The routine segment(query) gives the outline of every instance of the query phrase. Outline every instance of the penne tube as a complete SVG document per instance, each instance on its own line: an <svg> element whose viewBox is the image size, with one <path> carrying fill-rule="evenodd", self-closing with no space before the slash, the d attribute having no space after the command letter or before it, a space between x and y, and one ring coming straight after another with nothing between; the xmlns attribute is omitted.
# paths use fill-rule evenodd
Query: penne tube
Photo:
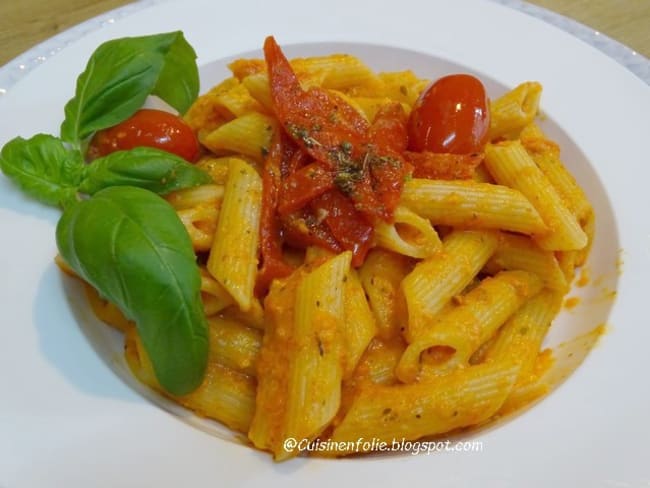
<svg viewBox="0 0 650 488"><path fill-rule="evenodd" d="M432 224L479 229L498 229L529 234L542 234L548 230L537 211L521 192L506 186L470 181L454 181L419 179L413 179L405 183L400 203L422 217L431 220Z"/></svg>
<svg viewBox="0 0 650 488"><path fill-rule="evenodd" d="M406 300L409 318L405 336L409 342L416 340L425 331L432 318L445 307L453 297L459 294L474 278L494 252L497 246L499 238L497 233L472 231L454 231L443 239L443 248L441 252L417 264L413 270L404 279L401 286Z"/></svg>
<svg viewBox="0 0 650 488"><path fill-rule="evenodd" d="M359 270L359 275L373 313L376 319L378 331L378 336L384 339L389 339L399 336L401 331L405 328L408 318L405 304L400 286L403 279L412 270L412 261L407 257L379 249L374 249L368 255L364 263Z"/></svg>
<svg viewBox="0 0 650 488"><path fill-rule="evenodd" d="M333 258L312 271L299 284L296 291L294 326L292 339L295 343L295 351L290 360L289 383L285 424L285 438L313 439L321 433L336 414L340 405L343 370L342 365L344 347L342 330L345 310L344 299L344 280L350 271L351 252L347 251ZM289 450L283 445L281 451L274 451L277 461L296 455L299 451Z"/></svg>
<svg viewBox="0 0 650 488"><path fill-rule="evenodd" d="M228 119L240 117L246 114L258 112L262 113L266 112L265 108L252 96L245 85L240 83L234 86L228 90L220 93L215 96L216 107L226 112Z"/></svg>
<svg viewBox="0 0 650 488"><path fill-rule="evenodd" d="M262 182L260 177L252 166L242 160L233 158L230 162L230 167L218 223L207 265L208 271L228 292L243 311L249 310L252 302L258 263L258 247L262 192Z"/></svg>
<svg viewBox="0 0 650 488"><path fill-rule="evenodd" d="M485 361L492 361L497 362L510 361L520 365L518 380L524 380L532 371L543 341L552 321L560 310L562 304L563 294L550 290L544 290L536 296L528 300L502 327L495 341L486 354Z"/></svg>
<svg viewBox="0 0 650 488"><path fill-rule="evenodd" d="M194 251L208 251L212 247L219 217L219 209L217 205L209 204L182 209L177 211L177 215L184 226L191 240Z"/></svg>
<svg viewBox="0 0 650 488"><path fill-rule="evenodd" d="M210 316L222 311L227 307L233 304L233 299L227 291L219 282L215 280L205 268L201 267L199 269L201 276L201 296L206 316Z"/></svg>
<svg viewBox="0 0 650 488"><path fill-rule="evenodd" d="M240 372L252 377L256 375L256 365L262 341L262 335L260 331L249 328L236 321L218 317L213 317L208 320L209 327L211 354L215 355L215 360L220 364L234 371Z"/></svg>
<svg viewBox="0 0 650 488"><path fill-rule="evenodd" d="M233 77L226 79L211 89L206 93L198 97L183 117L185 122L195 131L201 133L208 133L225 123L228 119L228 115L221 110L217 101L217 97L238 85L238 80Z"/></svg>
<svg viewBox="0 0 650 488"><path fill-rule="evenodd" d="M396 374L401 381L408 383L415 381L418 377L423 353L430 353L437 359L434 369L438 371L445 371L455 367L467 365L472 354L530 297L538 293L542 287L541 281L536 275L522 271L502 271L494 277L485 278L480 284L461 299L460 304L447 312L439 315L421 331L409 345L404 353L396 370Z"/></svg>
<svg viewBox="0 0 650 488"><path fill-rule="evenodd" d="M369 383L375 384L390 385L398 383L399 381L395 374L395 369L406 347L405 343L400 337L387 341L374 338L364 353L354 374L353 378L353 382L361 385Z"/></svg>
<svg viewBox="0 0 650 488"><path fill-rule="evenodd" d="M393 222L389 223L381 221L375 225L375 238L378 246L406 256L420 259L429 257L441 249L442 245L439 236L430 221L418 215L407 207L399 205L395 210Z"/></svg>
<svg viewBox="0 0 650 488"><path fill-rule="evenodd" d="M257 298L255 298L251 301L251 305L248 310L244 311L237 305L235 304L223 309L220 315L228 319L232 319L252 328L263 331L265 330L265 309Z"/></svg>
<svg viewBox="0 0 650 488"><path fill-rule="evenodd" d="M579 185L560 159L560 148L556 143L548 139L537 125L533 123L524 128L521 135L521 143L554 188L571 213L581 222L593 211L590 203L584 191Z"/></svg>
<svg viewBox="0 0 650 488"><path fill-rule="evenodd" d="M256 73L249 75L242 79L242 83L247 89L251 96L268 111L272 114L273 106L268 77L268 76L265 70L264 72Z"/></svg>
<svg viewBox="0 0 650 488"><path fill-rule="evenodd" d="M220 185L209 184L172 192L165 196L165 199L177 210L187 209L201 205L212 206L218 208L223 197L224 193L224 187Z"/></svg>
<svg viewBox="0 0 650 488"><path fill-rule="evenodd" d="M534 273L540 277L546 287L564 292L568 291L568 284L564 275L553 252L540 249L533 240L527 237L510 234L502 234L495 253L486 264L484 271L493 274L502 270L522 270Z"/></svg>
<svg viewBox="0 0 650 488"><path fill-rule="evenodd" d="M345 308L344 281L350 270L351 253L348 251L338 255L310 271L301 267L286 279L274 281L266 301L269 312L269 327L265 335L258 365L258 382L257 408L248 436L258 448L270 450L277 461L287 459L299 453L294 449L288 449L284 442L285 438L312 439L319 435L336 414L340 405L344 355L343 328Z"/></svg>
<svg viewBox="0 0 650 488"><path fill-rule="evenodd" d="M525 82L498 98L492 101L490 105L490 122L489 139L494 140L501 137L511 137L518 134L527 124L531 123L538 112L539 108L539 102L542 90L542 86L536 82Z"/></svg>
<svg viewBox="0 0 650 488"><path fill-rule="evenodd" d="M272 453L281 452L281 444L285 437L285 419L287 407L289 385L290 363L293 352L293 332L295 317L295 303L297 287L306 274L305 268L299 268L288 277L273 281L265 301L265 308L267 312L267 322L257 366L257 375L258 383L255 412L247 436L256 448L271 451Z"/></svg>
<svg viewBox="0 0 650 488"><path fill-rule="evenodd" d="M200 142L215 154L234 153L249 157L260 163L268 152L276 123L274 118L255 112L251 112L222 125L208 134L200 138Z"/></svg>
<svg viewBox="0 0 650 488"><path fill-rule="evenodd" d="M292 59L291 64L298 76L320 74L322 78L321 86L325 88L337 90L345 90L361 84L367 83L375 78L374 73L360 60L356 57L348 54L334 54L332 55Z"/></svg>
<svg viewBox="0 0 650 488"><path fill-rule="evenodd" d="M542 249L553 250L578 250L583 248L588 244L588 239L575 217L566 206L557 192L523 147L519 141L508 141L497 144L487 144L485 152L485 163L487 168L498 183L509 186L518 190L527 197L538 212L548 229L546 234L534 237Z"/></svg>
<svg viewBox="0 0 650 488"><path fill-rule="evenodd" d="M327 454L341 455L359 453L357 440L361 438L389 442L396 440L412 440L444 433L461 427L479 424L490 418L501 406L513 387L518 371L518 366L506 363L490 363L465 368L437 378L433 381L391 386L376 385L364 388L354 400L351 407L339 425L335 427L331 439L340 450Z"/></svg>
<svg viewBox="0 0 650 488"><path fill-rule="evenodd" d="M210 333L210 353L204 379L200 386L191 393L181 396L171 395L161 388L155 376L152 364L134 327L127 334L125 338L125 357L128 365L136 378L146 385L196 413L201 416L214 419L239 432L246 432L250 424L255 406L255 379L246 375L234 371L219 364L215 357L214 336Z"/></svg>
<svg viewBox="0 0 650 488"><path fill-rule="evenodd" d="M371 310L358 274L355 270L350 270L345 280L344 289L344 314L345 318L342 325L342 333L344 342L345 366L343 378L347 379L351 377L360 359L370 342L377 333L376 321Z"/></svg>

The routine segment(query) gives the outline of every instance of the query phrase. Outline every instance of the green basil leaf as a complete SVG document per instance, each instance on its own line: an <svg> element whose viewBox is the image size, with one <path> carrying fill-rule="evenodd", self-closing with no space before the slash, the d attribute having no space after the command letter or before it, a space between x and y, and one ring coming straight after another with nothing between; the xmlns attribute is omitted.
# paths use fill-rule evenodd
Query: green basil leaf
<svg viewBox="0 0 650 488"><path fill-rule="evenodd" d="M181 113L186 111L198 94L199 84L195 53L180 31L147 36L124 38L108 41L99 46L90 58L84 71L77 79L75 95L65 106L65 119L61 126L61 138L76 145L94 132L115 125L129 117L143 105L148 95L153 94L158 95Z"/></svg>
<svg viewBox="0 0 650 488"><path fill-rule="evenodd" d="M170 192L212 182L211 177L207 173L174 154L159 149L144 147L140 147L125 151L118 151L101 158L97 159L87 166L79 190L84 193L93 194L108 186L134 186L147 189L159 194L166 194Z"/></svg>
<svg viewBox="0 0 650 488"><path fill-rule="evenodd" d="M61 255L72 268L111 302L115 303L128 318L134 320L161 386L176 396L188 393L202 383L208 355L207 323L200 296L200 276L189 236L173 208L166 201L149 191L135 187L117 186L105 189L67 209L58 224L56 232L57 245Z"/></svg>
<svg viewBox="0 0 650 488"><path fill-rule="evenodd" d="M180 113L184 114L190 107L197 97L200 85L198 68L196 62L197 55L193 48L184 38L180 31L167 53L164 64L152 93L168 103Z"/></svg>
<svg viewBox="0 0 650 488"><path fill-rule="evenodd" d="M44 134L38 134L27 140L19 137L8 142L2 149L0 156L0 169L28 195L47 204L65 206L69 202L76 200L77 186L81 180L84 167L81 155L78 151L68 149L60 139Z"/></svg>

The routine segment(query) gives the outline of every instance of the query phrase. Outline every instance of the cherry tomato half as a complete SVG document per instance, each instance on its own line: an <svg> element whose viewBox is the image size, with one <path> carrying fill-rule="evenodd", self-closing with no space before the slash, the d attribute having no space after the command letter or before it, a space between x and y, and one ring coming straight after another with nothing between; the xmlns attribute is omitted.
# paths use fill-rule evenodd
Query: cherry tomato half
<svg viewBox="0 0 650 488"><path fill-rule="evenodd" d="M119 150L126 150L141 146L154 147L177 155L191 162L195 162L199 155L199 143L192 129L179 117L171 113L159 110L149 109L141 109L128 119L115 126L97 132L91 141L88 151L88 155L90 159L106 155Z"/></svg>
<svg viewBox="0 0 650 488"><path fill-rule="evenodd" d="M415 151L428 151L440 153L469 154L480 151L487 141L490 119L486 91L480 80L468 74L456 74L440 78L421 94L414 106L409 119L409 148Z"/></svg>

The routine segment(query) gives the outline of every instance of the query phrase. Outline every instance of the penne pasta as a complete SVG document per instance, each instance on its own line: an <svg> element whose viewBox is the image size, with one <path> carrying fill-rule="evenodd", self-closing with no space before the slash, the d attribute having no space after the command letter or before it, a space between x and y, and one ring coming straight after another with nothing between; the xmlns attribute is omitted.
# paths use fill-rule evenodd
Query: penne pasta
<svg viewBox="0 0 650 488"><path fill-rule="evenodd" d="M344 289L344 320L342 326L342 334L345 346L344 351L345 359L344 380L351 377L361 357L371 341L377 333L377 327L375 318L371 310L357 272L351 269L345 278Z"/></svg>
<svg viewBox="0 0 650 488"><path fill-rule="evenodd" d="M218 107L217 97L221 94L226 92L238 85L238 80L232 77L226 79L201 96L195 101L187 112L184 117L185 122L193 129L199 133L207 133L217 128L228 120L222 111Z"/></svg>
<svg viewBox="0 0 650 488"><path fill-rule="evenodd" d="M502 270L522 270L534 273L542 279L545 286L555 290L566 292L568 288L567 280L553 252L540 249L533 240L527 237L503 233L501 237L495 253L486 264L484 271L493 274Z"/></svg>
<svg viewBox="0 0 650 488"><path fill-rule="evenodd" d="M421 354L431 352L436 358L435 371L445 371L458 366L467 365L472 354L522 305L525 300L539 292L542 286L541 280L534 274L521 271L503 271L492 277L485 278L477 287L462 297L459 305L439 315L421 331L409 345L403 355L397 368L396 373L399 379L406 383L415 381L420 371Z"/></svg>
<svg viewBox="0 0 650 488"><path fill-rule="evenodd" d="M224 112L227 119L239 117L250 113L265 112L265 108L252 96L244 84L239 83L228 90L220 93L215 96L215 105L222 113Z"/></svg>
<svg viewBox="0 0 650 488"><path fill-rule="evenodd" d="M234 153L246 156L260 163L268 152L276 123L271 117L255 112L244 115L222 125L211 132L200 138L202 144L216 154Z"/></svg>
<svg viewBox="0 0 650 488"><path fill-rule="evenodd" d="M210 346L217 362L231 370L240 372L252 377L256 375L256 365L262 341L262 334L257 330L249 328L236 321L220 317L211 317L209 321Z"/></svg>
<svg viewBox="0 0 650 488"><path fill-rule="evenodd" d="M581 223L593 212L591 204L582 189L560 159L560 150L558 145L548 139L536 124L529 124L521 133L521 143L554 188L568 209L576 218Z"/></svg>
<svg viewBox="0 0 650 488"><path fill-rule="evenodd" d="M462 426L475 425L487 419L499 409L512 389L518 373L518 366L506 363L491 363L466 368L438 377L434 381L400 385L386 386L380 385L364 388L354 400L352 405L342 421L333 431L331 440L343 449L332 453L338 455L358 453L357 439L362 438L390 442L396 439L411 440L447 432ZM350 450L345 449L349 442Z"/></svg>
<svg viewBox="0 0 650 488"><path fill-rule="evenodd" d="M351 252L345 252L331 259L308 274L297 287L293 335L292 339L296 344L295 355L291 358L285 429L285 436L300 439L312 439L319 435L336 414L340 405L340 395L343 372L342 368L343 344L342 328L344 317L344 279L349 272L351 257ZM275 452L276 458L281 459L298 454L283 447L281 452Z"/></svg>
<svg viewBox="0 0 650 488"><path fill-rule="evenodd" d="M519 191L506 186L470 181L453 181L413 179L405 184L400 203L422 217L430 220L435 225L441 225L480 229L498 229L529 234L543 234L547 228L537 211Z"/></svg>
<svg viewBox="0 0 650 488"><path fill-rule="evenodd" d="M255 379L236 372L220 364L215 358L214 335L210 334L210 353L204 379L200 386L190 394L179 396L170 395L161 388L156 379L152 365L135 328L126 333L125 342L125 358L132 372L141 382L165 395L201 416L218 420L234 430L241 432L246 432L250 424L255 406Z"/></svg>
<svg viewBox="0 0 650 488"><path fill-rule="evenodd" d="M189 208L185 208L177 211L177 215L184 226L191 240L194 251L207 251L211 249L213 243L219 215L219 208L213 204L207 204Z"/></svg>
<svg viewBox="0 0 650 488"><path fill-rule="evenodd" d="M395 373L395 369L406 347L406 345L400 337L387 341L376 338L373 339L364 353L355 372L353 379L354 383L362 385L369 383L385 385L390 385L400 383Z"/></svg>
<svg viewBox="0 0 650 488"><path fill-rule="evenodd" d="M375 77L372 71L360 60L354 56L346 54L334 54L333 55L305 58L300 58L292 60L291 64L299 76L302 74L307 74L312 75L317 73L322 76L321 86L325 88L340 90L348 89L372 81Z"/></svg>
<svg viewBox="0 0 650 488"><path fill-rule="evenodd" d="M258 259L259 224L260 220L262 185L261 178L253 168L244 161L233 158L230 162L229 174L214 240L207 263L207 268L210 273L229 293L244 312L250 309L253 296Z"/></svg>
<svg viewBox="0 0 650 488"><path fill-rule="evenodd" d="M257 410L248 436L256 446L271 451L278 461L296 455L297 451L287 448L283 442L285 438L312 439L319 435L336 414L340 405L343 368L344 347L342 330L345 310L344 288L350 267L351 253L345 252L327 261L311 271L299 270L284 282L278 281L273 284L267 301L271 314L271 326L265 337L258 370L259 387L257 401Z"/></svg>
<svg viewBox="0 0 650 488"><path fill-rule="evenodd" d="M394 214L393 223L380 222L375 225L375 237L378 246L413 258L427 258L441 249L441 241L430 221L420 216L405 206L398 206Z"/></svg>
<svg viewBox="0 0 650 488"><path fill-rule="evenodd" d="M425 332L432 318L470 283L494 252L500 239L496 233L469 231L455 231L443 238L443 248L441 252L419 263L404 279L401 285L408 309L408 325L404 335L412 342Z"/></svg>
<svg viewBox="0 0 650 488"><path fill-rule="evenodd" d="M485 163L487 168L498 183L517 189L528 198L538 212L548 229L546 234L534 237L542 249L553 250L578 250L583 248L588 244L588 239L575 217L566 206L557 192L523 147L519 141L509 141L497 144L487 144Z"/></svg>
<svg viewBox="0 0 650 488"><path fill-rule="evenodd" d="M502 327L496 339L486 354L485 361L501 362L506 361L514 362L520 366L518 380L524 380L532 371L544 338L553 319L560 310L562 302L562 294L551 290L543 290L540 294L528 300Z"/></svg>
<svg viewBox="0 0 650 488"><path fill-rule="evenodd" d="M211 185L203 185L173 192L164 197L175 209L180 210L186 209L202 205L208 205L217 208L219 207L224 194L224 186L209 184Z"/></svg>
<svg viewBox="0 0 650 488"><path fill-rule="evenodd" d="M211 316L223 310L234 303L232 296L227 291L219 282L215 280L205 268L201 267L199 269L201 276L201 296L206 316Z"/></svg>
<svg viewBox="0 0 650 488"><path fill-rule="evenodd" d="M525 82L498 98L492 101L490 105L490 123L489 138L492 140L502 137L512 137L517 135L527 124L531 123L538 112L539 108L539 102L542 90L542 86L536 82Z"/></svg>
<svg viewBox="0 0 650 488"><path fill-rule="evenodd" d="M390 339L398 336L405 327L408 319L404 299L399 285L412 268L412 261L403 256L378 249L370 252L359 271L359 275L373 313L377 322L378 336L384 339Z"/></svg>

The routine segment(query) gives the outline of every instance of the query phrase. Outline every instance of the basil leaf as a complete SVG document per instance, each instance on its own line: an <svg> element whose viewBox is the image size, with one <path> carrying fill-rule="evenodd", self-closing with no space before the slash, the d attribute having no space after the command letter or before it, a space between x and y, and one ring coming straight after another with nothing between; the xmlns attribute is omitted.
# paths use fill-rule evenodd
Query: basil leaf
<svg viewBox="0 0 650 488"><path fill-rule="evenodd" d="M110 301L116 304L127 317L135 321L144 346L151 359L155 373L162 387L172 394L179 395L189 393L202 382L208 354L207 324L200 296L200 276L189 236L172 207L165 200L146 190L133 187L122 186L106 188L87 200L80 202L66 210L57 226L56 239L60 254L73 269Z"/></svg>
<svg viewBox="0 0 650 488"><path fill-rule="evenodd" d="M0 167L5 175L18 185L21 190L30 196L47 204L64 206L68 203L76 200L77 186L81 180L84 165L80 152L66 148L62 141L52 136L44 134L37 134L28 140L18 137L5 144L0 154Z"/></svg>
<svg viewBox="0 0 650 488"><path fill-rule="evenodd" d="M177 156L162 150L145 147L140 147L125 151L119 151L97 159L87 167L79 189L82 193L93 194L104 188L111 186L134 186L147 189L159 194L166 194L172 191L208 183L213 181L207 173Z"/></svg>
<svg viewBox="0 0 650 488"><path fill-rule="evenodd" d="M148 36L124 38L108 41L99 46L90 58L84 71L77 79L75 95L65 106L65 119L61 126L61 138L76 145L94 132L115 125L129 117L143 105L148 95L153 94L158 95L181 113L186 111L198 94L199 84L195 52L185 39L181 31Z"/></svg>
<svg viewBox="0 0 650 488"><path fill-rule="evenodd" d="M166 55L165 62L152 93L165 101L183 115L188 110L198 95L200 83L198 69L196 62L197 56L193 48L184 38L183 34L179 32L176 39L171 45Z"/></svg>

